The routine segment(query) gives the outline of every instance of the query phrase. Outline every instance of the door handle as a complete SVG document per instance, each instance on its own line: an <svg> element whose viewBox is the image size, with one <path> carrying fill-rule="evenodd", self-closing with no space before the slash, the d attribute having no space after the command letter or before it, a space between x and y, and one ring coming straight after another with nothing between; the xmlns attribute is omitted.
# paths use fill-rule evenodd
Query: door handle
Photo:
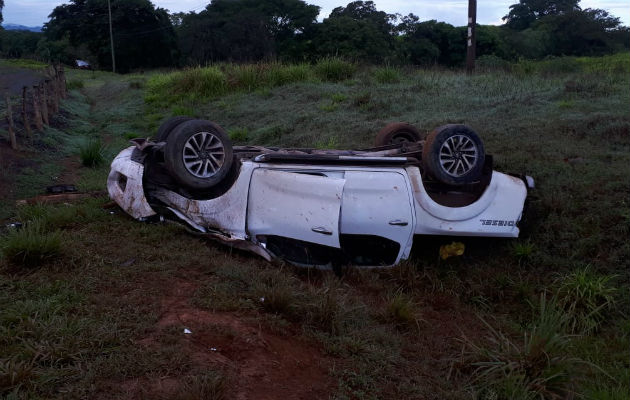
<svg viewBox="0 0 630 400"><path fill-rule="evenodd" d="M328 228L320 227L313 227L312 230L313 232L322 234L327 235L332 235L333 233L332 231L327 229Z"/></svg>
<svg viewBox="0 0 630 400"><path fill-rule="evenodd" d="M393 220L389 222L389 225L398 226L407 226L408 224L408 222L407 221L396 219L398 220Z"/></svg>

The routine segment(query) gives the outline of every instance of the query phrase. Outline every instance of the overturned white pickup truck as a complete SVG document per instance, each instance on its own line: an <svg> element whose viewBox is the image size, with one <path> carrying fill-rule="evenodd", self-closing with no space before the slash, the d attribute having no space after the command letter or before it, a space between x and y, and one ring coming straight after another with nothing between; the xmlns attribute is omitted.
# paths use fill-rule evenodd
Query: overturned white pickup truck
<svg viewBox="0 0 630 400"><path fill-rule="evenodd" d="M231 246L251 251L267 259L282 258L296 265L330 267L348 264L373 267L394 265L409 256L414 235L439 235L517 237L528 189L534 186L531 177L507 175L492 170L492 157L485 154L483 143L474 131L463 125L446 125L435 130L424 140L413 126L403 123L389 124L377 135L376 147L363 150L327 150L274 148L251 146L233 147L223 129L212 122L175 116L163 123L153 141L136 140L135 145L124 150L114 159L108 181L109 195L132 217L142 220L156 217L176 220Z"/></svg>

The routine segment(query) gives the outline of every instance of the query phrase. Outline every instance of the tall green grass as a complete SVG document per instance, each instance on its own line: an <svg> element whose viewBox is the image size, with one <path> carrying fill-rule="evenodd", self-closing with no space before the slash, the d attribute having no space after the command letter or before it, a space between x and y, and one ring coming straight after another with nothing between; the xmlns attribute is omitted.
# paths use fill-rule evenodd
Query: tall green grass
<svg viewBox="0 0 630 400"><path fill-rule="evenodd" d="M93 168L99 166L103 164L105 160L104 154L104 148L100 140L90 140L82 144L79 148L79 154L81 161L84 166Z"/></svg>
<svg viewBox="0 0 630 400"><path fill-rule="evenodd" d="M530 329L524 333L522 341L514 339L483 321L489 331L488 346L479 346L476 340L464 339L465 347L464 353L475 368L472 381L481 396L487 398L512 399L537 399L566 398L575 392L576 379L583 369L585 362L571 355L572 337L565 333L567 317L555 299L547 300L543 294L540 300L536 316L532 322Z"/></svg>
<svg viewBox="0 0 630 400"><path fill-rule="evenodd" d="M378 83L383 84L396 83L400 81L401 77L401 73L397 68L389 66L383 66L385 67L380 67L374 70L372 74L373 77Z"/></svg>
<svg viewBox="0 0 630 400"><path fill-rule="evenodd" d="M533 73L547 75L554 75L570 73L621 73L630 74L630 54L626 53L620 53L616 54L599 57L552 57L542 60L523 60L511 65L511 70L515 72L529 74Z"/></svg>
<svg viewBox="0 0 630 400"><path fill-rule="evenodd" d="M351 78L355 73L358 67L353 63L337 57L328 57L319 60L315 66L314 69L315 74L323 81L337 82Z"/></svg>
<svg viewBox="0 0 630 400"><path fill-rule="evenodd" d="M182 100L197 100L212 99L228 93L237 92L250 92L261 89L266 89L297 82L301 82L313 79L314 75L312 67L307 64L286 65L279 63L259 63L255 64L221 64L213 66L187 69L170 73L163 73L154 75L148 80L145 99L148 103L157 104L170 104Z"/></svg>
<svg viewBox="0 0 630 400"><path fill-rule="evenodd" d="M21 266L29 268L36 267L60 256L61 252L61 234L57 231L48 231L42 222L36 221L31 221L24 228L17 230L12 230L6 237L1 238L0 247L4 256L10 263L16 266Z"/></svg>

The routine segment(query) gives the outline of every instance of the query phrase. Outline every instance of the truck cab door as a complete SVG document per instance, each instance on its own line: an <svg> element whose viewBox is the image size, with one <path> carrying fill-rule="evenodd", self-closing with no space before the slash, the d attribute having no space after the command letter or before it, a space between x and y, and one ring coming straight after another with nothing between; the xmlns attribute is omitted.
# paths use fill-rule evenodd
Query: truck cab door
<svg viewBox="0 0 630 400"><path fill-rule="evenodd" d="M411 249L415 222L415 216L413 210L413 198L408 187L407 180L403 174L395 171L347 171L344 176L346 180L343 196L340 231L342 235L365 235L376 236L398 244L398 251L393 257L397 261L401 258L406 259Z"/></svg>
<svg viewBox="0 0 630 400"><path fill-rule="evenodd" d="M340 248L339 237L339 231L340 211L345 179L301 173L259 168L253 172L249 192L247 214L247 232L254 238L267 235L285 237L336 248Z"/></svg>

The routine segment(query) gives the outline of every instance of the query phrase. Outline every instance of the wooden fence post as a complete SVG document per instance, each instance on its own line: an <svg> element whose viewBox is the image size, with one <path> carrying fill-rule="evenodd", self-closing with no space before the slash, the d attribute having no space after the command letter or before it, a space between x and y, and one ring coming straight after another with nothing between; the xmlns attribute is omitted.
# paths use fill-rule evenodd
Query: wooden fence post
<svg viewBox="0 0 630 400"><path fill-rule="evenodd" d="M6 95L5 100L7 108L7 117L9 137L11 146L14 150L17 149L17 143L15 133L15 129L13 120L12 113L11 103L8 95Z"/></svg>
<svg viewBox="0 0 630 400"><path fill-rule="evenodd" d="M41 108L43 123L48 126L49 124L48 103L46 90L46 86L42 83L41 82L39 88L40 92L40 96Z"/></svg>
<svg viewBox="0 0 630 400"><path fill-rule="evenodd" d="M32 140L32 133L27 111L26 104L27 106L26 98L27 100L27 87L25 86L23 87L22 96L22 119L25 131L29 140Z"/></svg>
<svg viewBox="0 0 630 400"><path fill-rule="evenodd" d="M61 96L63 99L67 98L67 85L65 75L65 70L63 66L64 65L60 65L59 72L59 76L60 88Z"/></svg>
<svg viewBox="0 0 630 400"><path fill-rule="evenodd" d="M53 101L54 114L57 114L59 111L60 97L60 93L59 86L56 80L55 80L51 82L51 85L53 89L54 94Z"/></svg>
<svg viewBox="0 0 630 400"><path fill-rule="evenodd" d="M33 99L34 119L35 125L38 131L43 131L43 127L42 116L40 108L41 101L39 97L39 86L33 86Z"/></svg>

